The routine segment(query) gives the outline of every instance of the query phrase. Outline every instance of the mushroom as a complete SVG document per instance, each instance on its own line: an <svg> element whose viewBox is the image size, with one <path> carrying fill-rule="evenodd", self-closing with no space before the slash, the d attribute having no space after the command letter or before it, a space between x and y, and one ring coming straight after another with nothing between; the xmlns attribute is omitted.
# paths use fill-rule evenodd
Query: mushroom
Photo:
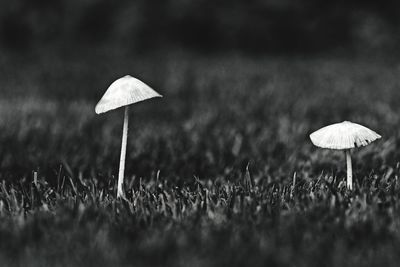
<svg viewBox="0 0 400 267"><path fill-rule="evenodd" d="M353 189L352 182L352 164L350 150L354 148L366 146L376 140L381 138L381 136L375 132L361 125L347 121L343 121L345 122L333 124L320 129L321 130L316 131L309 136L313 144L318 147L337 150L343 150L345 151L347 166L347 188L351 190Z"/></svg>
<svg viewBox="0 0 400 267"><path fill-rule="evenodd" d="M129 105L155 97L163 97L147 85L141 81L129 75L126 75L112 83L96 106L94 111L98 114L107 112L121 107L125 107L124 114L123 130L119 170L118 181L117 198L124 197L123 186L127 140L129 115Z"/></svg>

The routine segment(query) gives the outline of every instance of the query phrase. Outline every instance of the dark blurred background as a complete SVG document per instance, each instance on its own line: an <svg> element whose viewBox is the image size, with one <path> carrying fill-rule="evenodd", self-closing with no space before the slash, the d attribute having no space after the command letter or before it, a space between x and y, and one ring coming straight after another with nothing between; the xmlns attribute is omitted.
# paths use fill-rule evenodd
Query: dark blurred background
<svg viewBox="0 0 400 267"><path fill-rule="evenodd" d="M44 0L10 1L0 0L0 152L0 177L30 177L32 169L53 180L62 165L72 176L82 172L85 177L112 177L118 167L122 115L120 110L101 116L95 116L94 106L114 80L128 74L141 79L166 97L136 105L133 111L127 174L148 177L159 169L170 179L181 179L198 175L202 177L215 177L233 173L239 177L249 161L266 177L285 177L286 171L304 168L320 171L309 158L312 147L307 135L314 130L336 121L351 120L375 129L384 136L397 136L399 121L400 69L398 47L400 43L400 1L386 1L384 5L377 1L286 0L250 1L226 0L153 0L121 1L101 0L67 1ZM383 169L396 163L398 148L390 145L398 139L393 139L385 150ZM373 165L382 162L371 159L365 166L366 174ZM336 162L328 167L336 170Z"/></svg>
<svg viewBox="0 0 400 267"><path fill-rule="evenodd" d="M153 0L121 1L99 0L71 1L63 0L18 0L12 1L0 0L0 43L3 51L27 52L37 48L56 49L71 49L71 47L88 46L92 47L115 46L121 49L143 53L163 49L182 49L211 53L237 51L247 53L284 54L291 53L319 53L329 51L346 51L350 53L379 53L383 51L397 54L395 48L399 45L400 21L400 2L393 0L382 1L366 0L253 0L249 1L231 0Z"/></svg>

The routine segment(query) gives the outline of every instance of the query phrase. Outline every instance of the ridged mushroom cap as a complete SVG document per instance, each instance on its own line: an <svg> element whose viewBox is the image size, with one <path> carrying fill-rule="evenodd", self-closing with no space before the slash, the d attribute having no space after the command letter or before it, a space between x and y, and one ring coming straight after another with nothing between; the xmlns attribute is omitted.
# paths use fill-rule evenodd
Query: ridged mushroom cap
<svg viewBox="0 0 400 267"><path fill-rule="evenodd" d="M316 131L309 136L313 144L319 147L324 148L341 150L348 149L365 146L371 143L376 140L381 138L381 136L375 132L361 125L347 121L343 121L345 122L333 124L320 129L321 130Z"/></svg>
<svg viewBox="0 0 400 267"><path fill-rule="evenodd" d="M141 81L129 75L127 75L113 82L109 87L101 99L98 103L95 108L95 112L98 114L103 113L125 106L156 97L163 97L147 85Z"/></svg>

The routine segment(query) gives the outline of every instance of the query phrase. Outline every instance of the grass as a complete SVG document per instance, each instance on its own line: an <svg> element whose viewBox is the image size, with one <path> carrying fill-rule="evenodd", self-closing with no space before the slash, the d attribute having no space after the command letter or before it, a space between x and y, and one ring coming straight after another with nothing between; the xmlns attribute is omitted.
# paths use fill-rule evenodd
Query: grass
<svg viewBox="0 0 400 267"><path fill-rule="evenodd" d="M2 92L0 103L0 261L2 266L312 266L398 266L398 249L400 241L399 127L399 69L396 64L362 59L326 58L307 59L297 58L249 58L242 56L220 56L204 57L178 54L134 59L118 55L77 57L71 56L55 60L50 56L13 60L2 59L11 67L7 72L0 73ZM109 84L127 72L138 76L164 95L163 99L139 104L132 108L126 170L127 200L116 200L116 182L122 126L122 110L99 116L94 115L94 105ZM308 134L324 125L348 119L363 124L380 133L384 139L353 153L356 190L348 193L345 188L345 159L342 153L318 149L311 145ZM38 184L33 184L33 171L38 173Z"/></svg>

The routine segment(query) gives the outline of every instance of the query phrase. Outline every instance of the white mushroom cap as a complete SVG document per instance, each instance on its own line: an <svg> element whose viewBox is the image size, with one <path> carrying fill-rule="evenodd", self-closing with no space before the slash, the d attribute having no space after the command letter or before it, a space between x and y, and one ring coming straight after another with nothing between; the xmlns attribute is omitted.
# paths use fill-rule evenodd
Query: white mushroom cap
<svg viewBox="0 0 400 267"><path fill-rule="evenodd" d="M341 150L348 149L365 146L376 140L381 138L381 136L375 132L361 125L347 121L331 125L325 127L311 134L310 138L313 144L319 147L324 148Z"/></svg>
<svg viewBox="0 0 400 267"><path fill-rule="evenodd" d="M152 98L157 97L163 97L147 85L141 81L129 75L127 75L113 82L109 87L101 99L98 103L95 108L95 112L98 114L103 113L125 106L142 101Z"/></svg>

